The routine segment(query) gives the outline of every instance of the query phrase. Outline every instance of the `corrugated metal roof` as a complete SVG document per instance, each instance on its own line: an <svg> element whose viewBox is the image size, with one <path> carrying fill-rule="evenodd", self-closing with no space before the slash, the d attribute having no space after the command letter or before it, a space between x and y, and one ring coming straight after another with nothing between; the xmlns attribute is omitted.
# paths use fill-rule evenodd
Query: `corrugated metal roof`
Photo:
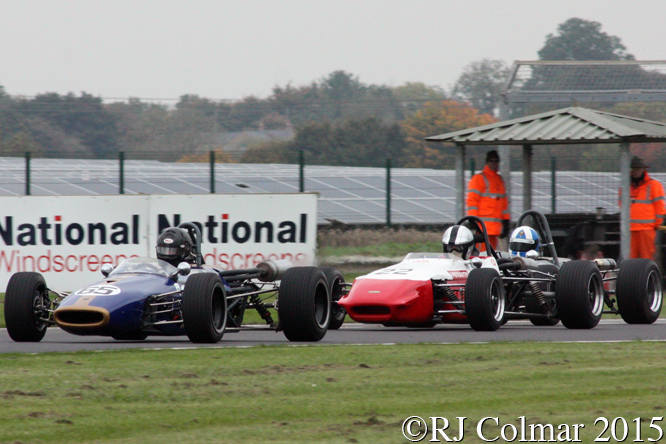
<svg viewBox="0 0 666 444"><path fill-rule="evenodd" d="M444 142L461 143L467 145L522 145L608 143L619 143L623 142L636 143L666 142L666 123L652 121L579 107L571 107L464 130L428 137L424 140L435 142Z"/></svg>

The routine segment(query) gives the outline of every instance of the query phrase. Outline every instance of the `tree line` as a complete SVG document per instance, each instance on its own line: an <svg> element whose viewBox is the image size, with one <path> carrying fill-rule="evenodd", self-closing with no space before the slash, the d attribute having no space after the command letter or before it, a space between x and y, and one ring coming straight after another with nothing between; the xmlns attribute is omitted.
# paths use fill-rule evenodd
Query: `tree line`
<svg viewBox="0 0 666 444"><path fill-rule="evenodd" d="M307 85L275 86L270 96L263 99L251 96L235 101L222 101L191 95L182 95L174 106L146 102L136 97L125 102L104 103L103 98L84 93L79 95L46 93L30 98L11 97L0 84L0 156L19 156L26 152L38 157L116 158L121 150L127 158L172 161L207 161L209 152L214 151L219 162L296 163L302 151L308 164L369 166L383 166L389 157L395 167L452 168L454 151L448 145L424 143L424 137L496 122L502 91L511 70L504 61L484 59L466 67L450 91L414 81L397 87L364 84L350 72L336 71ZM538 53L541 60L634 60L619 38L602 33L600 23L573 18L560 25L557 34L548 34L544 47ZM620 103L601 105L597 107L625 114L662 121L666 119L666 107L662 104L641 104ZM244 132L282 133L281 137L250 143L237 153L225 150L225 136ZM565 152L555 148L547 148L547 153L565 159L558 167L575 169L590 166L598 169L600 164L589 157L607 154L608 147L599 147L597 153L566 159ZM529 81L535 89L546 88L571 74L564 69L554 73L536 70ZM665 76L651 73L651 83L661 85ZM608 75L590 75L585 77L608 83ZM488 148L478 147L471 150L470 155L479 157ZM643 147L646 153L656 152L658 147Z"/></svg>
<svg viewBox="0 0 666 444"><path fill-rule="evenodd" d="M452 131L495 121L493 117L437 88L420 83L410 83L397 87L362 84L352 73L337 71L306 86L276 86L268 99L248 97L236 102L223 102L192 95L181 96L175 106L143 102L139 99L105 104L102 99L86 93L61 95L53 93L40 94L32 98L10 97L0 85L0 154L6 156L21 155L28 150L35 157L117 158L119 151L125 152L127 158L144 159L201 161L208 160L208 151L215 151L218 161L295 163L301 150L306 153L306 161L311 164L375 166L384 165L387 157L392 157L395 166L444 165L431 159L421 161L418 151L423 144L412 136L416 129L423 129L423 136L432 135L429 131ZM249 145L241 154L224 152L224 135L246 131L275 131L288 130L292 138Z"/></svg>

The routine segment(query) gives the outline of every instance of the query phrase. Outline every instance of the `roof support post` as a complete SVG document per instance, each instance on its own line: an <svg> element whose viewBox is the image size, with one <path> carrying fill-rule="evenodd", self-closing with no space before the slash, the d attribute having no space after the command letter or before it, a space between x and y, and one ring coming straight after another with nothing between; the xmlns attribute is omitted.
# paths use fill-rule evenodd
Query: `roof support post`
<svg viewBox="0 0 666 444"><path fill-rule="evenodd" d="M499 171L504 180L505 186L505 190L507 197L508 207L510 212L512 203L511 192L511 146L507 145L501 145L498 147L501 161ZM498 119L499 117L500 122L509 120L510 116L509 107L506 101L506 95L503 95L503 100L500 101Z"/></svg>
<svg viewBox="0 0 666 444"><path fill-rule="evenodd" d="M456 155L455 159L456 181L456 220L457 220L463 217L465 213L465 199L466 189L464 169L465 163L465 146L460 143L456 143Z"/></svg>
<svg viewBox="0 0 666 444"><path fill-rule="evenodd" d="M509 210L511 210L512 197L511 190L511 146L507 145L499 146L499 155L501 160L500 167L499 171L502 176L504 180Z"/></svg>
<svg viewBox="0 0 666 444"><path fill-rule="evenodd" d="M620 143L620 185L621 197L620 220L620 250L619 261L629 258L630 254L630 166L630 144L626 142Z"/></svg>
<svg viewBox="0 0 666 444"><path fill-rule="evenodd" d="M531 145L527 144L523 146L522 154L523 166L523 212L532 209L532 158L533 150Z"/></svg>

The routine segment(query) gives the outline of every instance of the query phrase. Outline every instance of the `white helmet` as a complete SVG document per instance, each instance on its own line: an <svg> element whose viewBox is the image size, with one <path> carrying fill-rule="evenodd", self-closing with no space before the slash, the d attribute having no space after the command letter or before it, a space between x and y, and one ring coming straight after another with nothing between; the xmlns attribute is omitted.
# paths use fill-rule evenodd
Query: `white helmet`
<svg viewBox="0 0 666 444"><path fill-rule="evenodd" d="M535 250L538 252L540 246L538 233L532 228L528 226L522 226L515 228L510 237L509 244L510 256L520 256L525 257L528 251Z"/></svg>
<svg viewBox="0 0 666 444"><path fill-rule="evenodd" d="M461 225L453 225L444 232L442 240L443 250L446 253L456 252L461 253L463 258L467 258L469 253L473 247L475 242L474 240L474 236L470 229Z"/></svg>

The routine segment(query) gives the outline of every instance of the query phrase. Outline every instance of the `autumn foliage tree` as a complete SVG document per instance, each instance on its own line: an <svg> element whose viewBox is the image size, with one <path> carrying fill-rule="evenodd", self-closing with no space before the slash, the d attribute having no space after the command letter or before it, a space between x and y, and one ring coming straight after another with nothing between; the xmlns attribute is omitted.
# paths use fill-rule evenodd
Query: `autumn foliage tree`
<svg viewBox="0 0 666 444"><path fill-rule="evenodd" d="M488 114L479 114L478 110L469 105L453 101L443 101L441 102L429 102L412 116L404 121L403 130L406 136L406 146L403 158L403 166L408 167L437 168L452 168L454 164L454 152L450 144L431 143L424 140L426 137L475 127L490 124L497 121L494 117Z"/></svg>

